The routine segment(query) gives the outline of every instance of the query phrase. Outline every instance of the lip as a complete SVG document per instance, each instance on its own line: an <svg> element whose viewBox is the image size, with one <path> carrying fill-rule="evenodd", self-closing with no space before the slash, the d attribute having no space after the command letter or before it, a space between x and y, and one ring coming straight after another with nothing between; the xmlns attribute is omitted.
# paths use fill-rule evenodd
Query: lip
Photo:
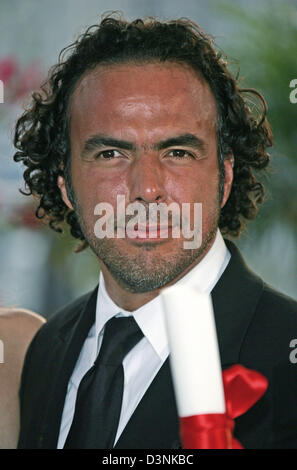
<svg viewBox="0 0 297 470"><path fill-rule="evenodd" d="M149 225L142 226L137 224L135 226L135 231L144 232L148 232L149 230L154 231L160 230L164 230L172 228L171 226L167 225L164 226L156 225L155 226L151 225L147 224Z"/></svg>
<svg viewBox="0 0 297 470"><path fill-rule="evenodd" d="M126 235L134 241L161 241L159 240L166 241L170 237L172 230L172 226L140 226L136 225L131 233L137 233L136 237L130 237L129 236L129 231L126 230Z"/></svg>

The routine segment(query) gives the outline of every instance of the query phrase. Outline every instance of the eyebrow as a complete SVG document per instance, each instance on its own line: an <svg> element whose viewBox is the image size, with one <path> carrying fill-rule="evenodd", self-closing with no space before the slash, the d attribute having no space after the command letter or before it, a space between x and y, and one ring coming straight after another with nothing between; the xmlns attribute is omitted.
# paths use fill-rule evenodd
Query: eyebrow
<svg viewBox="0 0 297 470"><path fill-rule="evenodd" d="M205 146L203 140L192 134L188 133L175 137L169 138L163 141L161 141L154 146L154 149L159 150L161 150L169 147L180 146L186 146L198 149L204 153L205 151Z"/></svg>
<svg viewBox="0 0 297 470"><path fill-rule="evenodd" d="M82 152L82 157L86 157L91 151L97 150L103 147L113 147L121 149L126 150L136 151L136 145L132 142L126 141L103 135L98 134L90 137L85 143ZM205 152L205 146L203 140L191 133L187 133L185 134L168 138L148 147L154 150L163 150L170 147L179 146L185 146L194 148L200 151L204 154Z"/></svg>

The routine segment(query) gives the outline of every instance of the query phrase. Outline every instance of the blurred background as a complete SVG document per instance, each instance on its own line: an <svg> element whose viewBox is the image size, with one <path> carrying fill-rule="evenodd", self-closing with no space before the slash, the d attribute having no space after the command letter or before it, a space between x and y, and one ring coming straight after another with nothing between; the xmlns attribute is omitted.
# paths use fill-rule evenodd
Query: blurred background
<svg viewBox="0 0 297 470"><path fill-rule="evenodd" d="M215 38L217 44L229 57L232 70L239 70L245 86L258 89L265 97L269 107L269 118L274 135L275 143L272 153L272 170L267 177L267 201L262 207L257 219L248 223L248 229L237 243L242 250L248 264L272 286L297 299L296 201L297 163L297 104L290 102L290 82L297 77L296 53L297 45L297 0L230 1L200 0L108 0L54 0L50 2L34 0L1 0L0 13L0 78L4 84L4 103L0 104L0 306L19 306L31 309L48 318L57 309L95 286L99 275L96 259L90 250L77 254L72 253L77 244L67 232L62 235L57 234L35 220L33 198L20 195L19 188L24 188L22 180L22 166L13 162L13 130L15 122L30 94L47 75L48 68L56 62L60 50L74 40L88 25L96 23L105 11L120 10L129 20L148 15L166 19L185 17L192 19Z"/></svg>

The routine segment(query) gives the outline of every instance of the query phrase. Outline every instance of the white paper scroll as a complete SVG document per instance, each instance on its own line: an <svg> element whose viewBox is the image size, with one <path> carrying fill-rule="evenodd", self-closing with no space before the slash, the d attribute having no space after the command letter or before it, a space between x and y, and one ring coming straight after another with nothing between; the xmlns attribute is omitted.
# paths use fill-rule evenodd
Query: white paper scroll
<svg viewBox="0 0 297 470"><path fill-rule="evenodd" d="M170 361L179 415L181 417L203 414L225 412L225 403L220 358L213 309L210 295L202 292L195 288L182 285L174 285L161 291L161 297L165 313L165 319L169 341L170 353Z"/></svg>

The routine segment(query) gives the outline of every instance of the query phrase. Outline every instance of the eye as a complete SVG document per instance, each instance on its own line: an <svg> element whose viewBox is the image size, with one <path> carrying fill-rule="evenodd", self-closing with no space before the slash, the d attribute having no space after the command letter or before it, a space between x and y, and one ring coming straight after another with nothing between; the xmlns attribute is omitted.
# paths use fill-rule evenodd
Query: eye
<svg viewBox="0 0 297 470"><path fill-rule="evenodd" d="M120 157L121 155L121 153L116 150L103 150L95 155L96 160L97 159L109 160Z"/></svg>
<svg viewBox="0 0 297 470"><path fill-rule="evenodd" d="M174 158L179 159L194 158L194 156L189 152L185 150L181 149L172 149L168 154L168 156L170 156Z"/></svg>

